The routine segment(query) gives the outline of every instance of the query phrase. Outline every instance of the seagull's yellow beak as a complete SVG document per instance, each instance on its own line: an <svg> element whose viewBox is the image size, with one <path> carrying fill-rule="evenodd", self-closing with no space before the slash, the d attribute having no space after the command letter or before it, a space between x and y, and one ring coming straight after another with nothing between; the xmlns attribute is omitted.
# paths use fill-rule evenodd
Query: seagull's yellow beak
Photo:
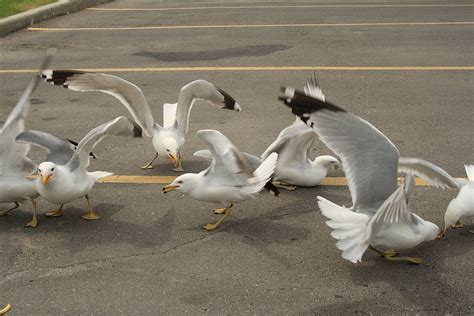
<svg viewBox="0 0 474 316"><path fill-rule="evenodd" d="M442 239L446 236L448 229L449 228L443 228L445 229L441 229L438 234L437 237L437 239Z"/></svg>
<svg viewBox="0 0 474 316"><path fill-rule="evenodd" d="M170 184L170 185L165 186L162 190L163 193L167 193L175 190L178 188L179 188L179 186L173 185Z"/></svg>
<svg viewBox="0 0 474 316"><path fill-rule="evenodd" d="M41 179L42 184L46 186L48 184L51 177L51 175L43 175Z"/></svg>
<svg viewBox="0 0 474 316"><path fill-rule="evenodd" d="M173 163L175 168L178 168L180 163L180 156L178 153L177 155L169 154L169 156Z"/></svg>

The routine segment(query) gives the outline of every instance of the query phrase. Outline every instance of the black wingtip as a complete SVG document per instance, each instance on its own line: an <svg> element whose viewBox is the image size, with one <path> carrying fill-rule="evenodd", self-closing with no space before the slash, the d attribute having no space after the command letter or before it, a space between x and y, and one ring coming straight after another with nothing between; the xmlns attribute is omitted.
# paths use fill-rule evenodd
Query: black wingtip
<svg viewBox="0 0 474 316"><path fill-rule="evenodd" d="M76 70L52 70L50 76L48 75L42 74L42 77L46 79L44 80L51 83L55 85L62 86L65 88L68 88L68 85L66 83L67 80L75 75L82 74L86 73L85 72Z"/></svg>
<svg viewBox="0 0 474 316"><path fill-rule="evenodd" d="M273 183L273 179L271 179L265 184L264 188L274 195L274 196L278 197L280 195L280 191L279 190Z"/></svg>
<svg viewBox="0 0 474 316"><path fill-rule="evenodd" d="M240 111L240 107L237 103L235 99L228 93L224 90L218 87L215 88L224 96L224 108L231 110L233 110Z"/></svg>
<svg viewBox="0 0 474 316"><path fill-rule="evenodd" d="M329 102L320 100L319 99L308 96L302 91L288 87L283 87L281 88L283 95L278 97L279 100L292 109L292 113L300 117L304 121L308 119L307 115L311 113L323 110L327 110L335 112L346 112L345 110Z"/></svg>
<svg viewBox="0 0 474 316"><path fill-rule="evenodd" d="M134 125L133 132L133 137L135 138L139 138L143 137L143 130L139 125L134 122L133 123L133 127Z"/></svg>
<svg viewBox="0 0 474 316"><path fill-rule="evenodd" d="M69 139L65 139L70 143L76 148L77 148L78 144L76 141ZM89 155L91 158L96 159L97 159L97 156L92 152L90 152Z"/></svg>

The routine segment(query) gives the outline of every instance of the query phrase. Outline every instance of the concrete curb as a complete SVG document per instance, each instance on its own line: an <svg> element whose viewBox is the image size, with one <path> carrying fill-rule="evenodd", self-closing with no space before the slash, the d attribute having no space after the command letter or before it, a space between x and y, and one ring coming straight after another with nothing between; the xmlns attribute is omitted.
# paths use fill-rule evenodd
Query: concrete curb
<svg viewBox="0 0 474 316"><path fill-rule="evenodd" d="M0 20L0 37L4 36L10 33L44 20L61 15L66 15L83 9L87 7L114 1L115 0L60 0L60 1L43 6L34 9L1 19Z"/></svg>

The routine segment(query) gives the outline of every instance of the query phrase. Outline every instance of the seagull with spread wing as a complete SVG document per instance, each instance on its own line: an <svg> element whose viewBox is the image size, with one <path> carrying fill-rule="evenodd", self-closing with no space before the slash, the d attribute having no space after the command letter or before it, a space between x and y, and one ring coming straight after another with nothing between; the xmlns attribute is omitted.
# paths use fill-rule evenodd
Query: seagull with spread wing
<svg viewBox="0 0 474 316"><path fill-rule="evenodd" d="M257 168L253 167L252 163L246 155L242 153L231 143L229 139L220 132L216 130L200 130L197 134L206 144L212 155L212 161L210 166L199 174L191 173L184 174L178 177L170 184L163 188L163 192L167 193L175 190L186 194L197 200L226 205L225 207L213 210L217 214L225 214L215 224L210 223L203 227L207 230L212 230L217 228L222 222L226 218L230 215L230 210L236 202L240 202L250 198L262 190L270 180L275 168L278 154L274 153L270 154Z"/></svg>
<svg viewBox="0 0 474 316"><path fill-rule="evenodd" d="M456 197L450 201L444 216L444 227L439 233L438 238L444 238L450 226L453 229L464 227L460 221L461 219L474 216L474 165L465 165L465 170L467 175L467 179L463 178L455 178L438 166L422 159L414 158L400 158L399 163L399 171L412 174L422 178L432 185L443 188L452 188L460 190ZM474 230L468 231L474 234Z"/></svg>
<svg viewBox="0 0 474 316"><path fill-rule="evenodd" d="M5 215L11 211L19 208L19 202L31 201L33 212L32 220L26 224L26 227L36 227L38 223L36 213L37 206L35 200L39 195L32 180L24 177L31 175L36 170L36 166L30 159L26 157L30 150L29 144L20 144L15 141L16 137L25 130L25 120L28 114L30 103L30 98L40 81L40 77L35 75L0 130L0 203L14 203L14 206L7 210L0 212L0 216ZM43 62L42 69L48 66L55 51L49 50Z"/></svg>
<svg viewBox="0 0 474 316"><path fill-rule="evenodd" d="M90 193L96 181L104 177L112 175L112 173L100 171L88 172L90 153L95 146L107 135L124 136L141 136L141 134L129 120L122 116L101 125L93 129L80 141L75 150L72 150L69 142L44 132L30 130L22 133L16 138L17 142L35 145L43 148L48 151L47 161L41 163L38 167L38 176L35 181L34 184L38 193L49 202L60 205L58 209L47 213L48 217L56 217L62 214L63 205L83 197L86 199L87 213L81 217L87 220L95 220L101 218L92 208L90 201Z"/></svg>
<svg viewBox="0 0 474 316"><path fill-rule="evenodd" d="M292 109L293 113L298 116L318 134L323 143L340 157L347 177L353 203L350 209L333 203L319 196L318 203L323 215L330 219L326 224L333 229L332 236L338 240L337 247L343 251L342 257L354 263L360 262L363 255L368 248L375 250L387 260L396 261L404 261L416 264L422 263L422 259L411 257L399 257L395 251L412 248L425 241L435 240L439 229L434 223L424 220L411 212L408 207L408 200L415 182L411 175L406 176L404 184L397 188L397 175L399 160L399 151L389 139L370 123L331 103L309 96L304 92L287 87L282 89L283 94L279 99Z"/></svg>
<svg viewBox="0 0 474 316"><path fill-rule="evenodd" d="M204 80L197 80L189 83L182 87L179 95L178 102L173 104L167 103L163 104L163 127L155 122L145 97L141 89L136 85L119 77L101 73L84 72L73 70L48 70L41 72L46 81L76 91L86 92L91 91L98 91L112 95L120 101L126 108L147 137L152 137L152 143L156 153L153 159L141 168L146 169L153 169L153 164L158 157L168 157L173 161L175 171L184 171L181 165L181 150L185 141L185 136L188 132L190 112L196 100L204 100L213 105L236 111L242 111L239 105L227 92Z"/></svg>

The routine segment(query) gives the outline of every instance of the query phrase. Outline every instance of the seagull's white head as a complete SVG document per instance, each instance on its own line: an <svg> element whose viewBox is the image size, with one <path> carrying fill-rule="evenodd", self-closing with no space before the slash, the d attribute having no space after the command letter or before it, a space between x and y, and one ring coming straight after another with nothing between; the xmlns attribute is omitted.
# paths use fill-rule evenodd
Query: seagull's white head
<svg viewBox="0 0 474 316"><path fill-rule="evenodd" d="M166 186L162 189L163 193L167 193L175 190L186 194L195 189L198 185L199 180L199 176L198 174L188 173L189 174L184 174L178 177L170 184Z"/></svg>
<svg viewBox="0 0 474 316"><path fill-rule="evenodd" d="M42 162L38 167L38 172L40 179L41 183L45 186L56 177L57 173L57 165L51 162Z"/></svg>
<svg viewBox="0 0 474 316"><path fill-rule="evenodd" d="M342 166L338 159L334 157L328 155L324 155L316 158L314 162L320 166L324 167L328 171L331 167L337 170L339 167L343 167Z"/></svg>
<svg viewBox="0 0 474 316"><path fill-rule="evenodd" d="M435 224L431 222L427 221L425 221L425 229L426 233L424 242L425 241L430 241L436 239L440 230L438 226Z"/></svg>
<svg viewBox="0 0 474 316"><path fill-rule="evenodd" d="M162 141L163 143L164 148L168 157L172 160L175 167L177 168L180 164L180 158L181 160L180 153L180 146L175 138L171 137L164 137Z"/></svg>
<svg viewBox="0 0 474 316"><path fill-rule="evenodd" d="M449 227L455 224L459 221L461 217L459 213L457 211L458 209L455 204L456 204L455 200L452 200L448 206L444 216L444 228L440 230L438 237L443 239L446 235L448 231Z"/></svg>

